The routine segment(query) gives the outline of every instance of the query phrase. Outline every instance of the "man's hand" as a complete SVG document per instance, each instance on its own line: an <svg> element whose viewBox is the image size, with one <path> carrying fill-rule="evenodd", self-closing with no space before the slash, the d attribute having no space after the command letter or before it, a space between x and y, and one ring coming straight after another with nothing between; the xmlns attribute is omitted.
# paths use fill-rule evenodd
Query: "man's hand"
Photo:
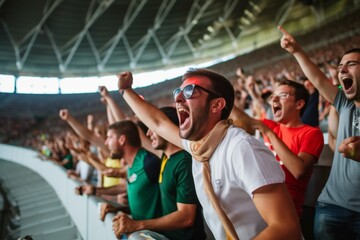
<svg viewBox="0 0 360 240"><path fill-rule="evenodd" d="M296 41L293 37L293 36L288 33L282 26L278 26L279 31L283 34L283 35L280 42L281 47L290 53L293 54L300 50L301 49L297 42Z"/></svg>
<svg viewBox="0 0 360 240"><path fill-rule="evenodd" d="M254 76L251 75L247 77L245 81L245 86L246 90L250 92L251 91L255 91L256 81Z"/></svg>
<svg viewBox="0 0 360 240"><path fill-rule="evenodd" d="M108 168L104 170L103 169L102 174L108 177L115 177L119 178L120 177L124 177L125 174L126 176L126 172L122 171L122 169L118 168Z"/></svg>
<svg viewBox="0 0 360 240"><path fill-rule="evenodd" d="M117 203L119 204L128 205L128 194L126 193L120 193L122 194L118 194L116 200Z"/></svg>
<svg viewBox="0 0 360 240"><path fill-rule="evenodd" d="M105 97L109 95L109 93L106 87L104 86L100 86L98 87L100 95L103 97Z"/></svg>
<svg viewBox="0 0 360 240"><path fill-rule="evenodd" d="M254 127L257 129L263 134L267 136L269 135L267 134L271 132L272 133L274 132L269 128L260 120L253 120Z"/></svg>
<svg viewBox="0 0 360 240"><path fill-rule="evenodd" d="M106 214L110 212L114 213L117 212L117 208L113 206L108 203L101 203L100 210L100 220L103 221L104 221Z"/></svg>
<svg viewBox="0 0 360 240"><path fill-rule="evenodd" d="M68 117L69 117L69 113L67 109L61 109L59 112L59 116L62 120L67 121Z"/></svg>
<svg viewBox="0 0 360 240"><path fill-rule="evenodd" d="M70 178L74 177L75 175L77 177L78 176L76 172L74 170L70 169L71 170L67 170L67 177Z"/></svg>
<svg viewBox="0 0 360 240"><path fill-rule="evenodd" d="M90 195L94 195L95 190L95 186L91 185L81 185L83 186L79 186L75 188L75 193L78 195L84 195L82 194Z"/></svg>
<svg viewBox="0 0 360 240"><path fill-rule="evenodd" d="M128 88L131 88L133 81L132 73L127 71L125 72L123 72L117 75L118 79L118 89L120 90L124 90Z"/></svg>
<svg viewBox="0 0 360 240"><path fill-rule="evenodd" d="M344 157L352 159L356 161L360 162L360 136L353 136L343 140L340 144L338 148L338 150Z"/></svg>
<svg viewBox="0 0 360 240"><path fill-rule="evenodd" d="M129 218L127 215L123 214L119 214L113 218L113 230L117 238L118 238L123 234L127 233L131 233L135 231L141 230L138 225L138 221L135 221Z"/></svg>

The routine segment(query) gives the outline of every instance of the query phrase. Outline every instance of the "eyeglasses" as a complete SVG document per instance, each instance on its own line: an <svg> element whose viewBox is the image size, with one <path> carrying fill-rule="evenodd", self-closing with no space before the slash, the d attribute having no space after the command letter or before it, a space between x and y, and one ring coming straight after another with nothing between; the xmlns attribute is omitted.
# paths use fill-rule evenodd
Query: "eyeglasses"
<svg viewBox="0 0 360 240"><path fill-rule="evenodd" d="M173 92L173 96L175 101L179 94L182 92L182 97L183 95L184 99L189 99L192 97L195 88L198 88L208 93L216 98L220 98L221 97L217 94L207 89L195 84L190 84L181 89L182 88L176 88Z"/></svg>
<svg viewBox="0 0 360 240"><path fill-rule="evenodd" d="M294 96L294 94L283 92L282 92L278 94L274 94L274 93L269 96L267 100L268 103L272 103L273 102L275 98L283 99L287 99L290 96Z"/></svg>

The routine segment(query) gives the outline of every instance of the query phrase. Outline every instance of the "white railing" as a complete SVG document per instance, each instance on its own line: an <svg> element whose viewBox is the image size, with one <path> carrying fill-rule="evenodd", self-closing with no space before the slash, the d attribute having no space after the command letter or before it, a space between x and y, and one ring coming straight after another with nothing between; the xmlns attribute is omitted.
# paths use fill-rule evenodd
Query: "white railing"
<svg viewBox="0 0 360 240"><path fill-rule="evenodd" d="M105 221L101 222L99 219L98 207L99 199L95 197L79 196L75 195L74 189L79 183L67 178L65 170L49 161L40 160L35 151L19 147L8 145L0 144L0 159L10 161L24 166L36 172L45 179L54 190L67 210L83 239L90 240L96 240L100 239L105 240L111 240L116 238L112 231L112 222L113 214L107 214Z"/></svg>

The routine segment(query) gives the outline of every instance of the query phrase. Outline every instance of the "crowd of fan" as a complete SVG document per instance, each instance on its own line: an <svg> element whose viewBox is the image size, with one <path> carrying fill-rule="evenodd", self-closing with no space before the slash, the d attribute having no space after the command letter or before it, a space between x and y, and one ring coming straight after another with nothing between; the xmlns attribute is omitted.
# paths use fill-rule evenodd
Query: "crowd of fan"
<svg viewBox="0 0 360 240"><path fill-rule="evenodd" d="M67 109L59 110L60 117L50 117L40 122L34 118L17 120L9 118L1 118L1 142L31 147L39 151L39 157L49 160L67 169L69 178L79 181L83 184L75 190L77 194L97 195L103 197L107 202L111 200L112 204L103 204L100 218L103 220L107 212L118 211L120 205L123 212L127 206L126 194L107 190L110 187L127 184L123 179L126 174L126 163L111 158L105 143L107 127L120 120L131 119L139 125L139 131L143 144L146 138L147 130L135 116L111 105L111 98L105 87L99 86L99 101L104 102L104 111L98 112L90 112L86 115L73 117ZM304 75L298 63L293 59L281 57L274 57L270 64L265 64L271 46L257 51L252 55L248 54L235 64L233 59L226 67L220 68L226 64L212 67L221 73L227 71L225 75L229 76L235 92L235 107L245 111L250 116L258 119L273 118L268 100L276 87L278 82L284 79L304 84L310 95L317 91ZM360 35L353 35L332 42L328 45L310 49L309 54L311 58L333 84L338 86L337 75L337 67L342 55L346 50L357 47L360 39ZM316 104L317 114L308 116L312 125L316 127L320 127L323 132L327 131L327 122L331 104L321 95L317 95ZM164 95L151 102L156 106L160 107L173 105L173 99ZM243 59L251 59L251 62L265 62L260 66L256 65L252 66L246 65ZM150 151L155 152L149 145L144 147ZM304 42L308 41L310 37L306 37ZM325 37L331 38L328 32ZM230 71L225 70L232 66ZM318 34L323 34L320 30ZM99 143L102 139L103 143Z"/></svg>

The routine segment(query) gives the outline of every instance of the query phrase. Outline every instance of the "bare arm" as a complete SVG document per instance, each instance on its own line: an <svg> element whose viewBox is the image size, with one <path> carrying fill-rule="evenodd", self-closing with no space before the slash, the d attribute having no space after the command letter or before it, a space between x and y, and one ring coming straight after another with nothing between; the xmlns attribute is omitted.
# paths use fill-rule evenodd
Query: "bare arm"
<svg viewBox="0 0 360 240"><path fill-rule="evenodd" d="M114 117L110 108L105 98L104 97L100 97L102 98L100 99L103 104L104 104L106 108L106 112L109 125L110 125L116 122L115 117Z"/></svg>
<svg viewBox="0 0 360 240"><path fill-rule="evenodd" d="M330 106L330 108L328 120L328 144L330 148L333 152L336 150L336 141L337 137L338 125L339 117L337 112L334 106Z"/></svg>
<svg viewBox="0 0 360 240"><path fill-rule="evenodd" d="M255 115L258 117L260 117L262 113L263 112L265 111L264 104L264 102L259 93L254 76L248 76L246 79L246 83L245 85L246 89L251 97L252 101L252 105L255 111Z"/></svg>
<svg viewBox="0 0 360 240"><path fill-rule="evenodd" d="M298 218L295 211L293 204L286 187L285 184L273 184L264 186L254 191L253 194L254 195L253 200L256 207L260 214L267 224L267 227L257 236L253 239L259 240L264 239L268 240L273 239L279 240L283 239L285 240L289 239L298 240L302 239L302 236Z"/></svg>
<svg viewBox="0 0 360 240"><path fill-rule="evenodd" d="M310 80L313 84L325 98L329 102L333 103L338 89L330 82L322 71L314 64L292 36L281 26L278 26L278 28L282 33L283 35L281 39L281 47L283 48L293 55L299 64L306 77Z"/></svg>
<svg viewBox="0 0 360 240"><path fill-rule="evenodd" d="M185 204L177 203L178 210L165 216L159 218L146 220L135 221L131 219L125 215L118 215L113 218L113 228L116 236L119 236L124 233L130 233L141 230L147 229L155 231L165 231L189 227L193 225L195 220L196 210L196 205L192 204Z"/></svg>
<svg viewBox="0 0 360 240"><path fill-rule="evenodd" d="M294 154L276 134L264 124L261 121L257 120L257 126L260 131L261 132L268 137L273 147L277 154L280 158L285 166L291 173L296 179L300 179L308 173L308 172L313 166L316 162L316 158L312 155L301 151L298 155Z"/></svg>
<svg viewBox="0 0 360 240"><path fill-rule="evenodd" d="M230 114L229 118L232 119L235 126L242 128L247 132L252 135L255 133L255 128L253 123L254 119L252 118L241 109L237 108L239 107L234 106Z"/></svg>
<svg viewBox="0 0 360 240"><path fill-rule="evenodd" d="M95 130L94 129L93 122L94 119L93 115L89 114L88 116L87 114L87 128L91 131Z"/></svg>
<svg viewBox="0 0 360 240"><path fill-rule="evenodd" d="M100 147L102 151L103 151L109 155L110 153L107 147L106 147L104 139L100 137L98 137L92 132L75 119L73 116L71 116L67 109L61 109L59 113L60 118L68 123L78 135L82 138L87 140L93 144Z"/></svg>
<svg viewBox="0 0 360 240"><path fill-rule="evenodd" d="M106 87L104 86L99 86L99 91L101 95L105 100L107 104L107 106L111 112L112 116L113 116L115 121L121 121L126 120L126 116L122 110L119 107L109 93Z"/></svg>
<svg viewBox="0 0 360 240"><path fill-rule="evenodd" d="M129 72L124 72L118 75L119 80L118 84L120 92L124 91L123 92L123 96L125 100L132 109L139 119L147 126L159 135L169 142L181 148L183 148L181 139L179 135L179 127L174 125L167 117L167 116L156 107L141 98L131 89L132 81L132 74Z"/></svg>
<svg viewBox="0 0 360 240"><path fill-rule="evenodd" d="M114 196L123 193L127 191L126 185L124 184L118 184L118 185L110 187L96 187L92 185L84 185L80 186L75 189L76 192L80 192L83 194L90 195L94 195L98 196L103 195L112 195Z"/></svg>
<svg viewBox="0 0 360 240"><path fill-rule="evenodd" d="M120 236L121 234L126 232L129 233L137 231L146 229L156 231L163 231L172 230L176 229L189 227L193 225L195 220L196 210L196 205L192 204L185 204L177 203L178 210L165 216L159 218L147 220L134 221L125 215L117 215L113 220L113 228L115 232L116 236Z"/></svg>
<svg viewBox="0 0 360 240"><path fill-rule="evenodd" d="M126 116L125 114L116 103L110 94L105 86L99 86L99 91L101 95L105 100L107 104L107 108L111 111L111 115L113 116L115 121L122 121L126 120ZM140 139L141 139L142 146L149 151L160 157L162 153L162 151L156 151L153 147L152 149L151 143L148 137L146 137L146 133L145 133L138 127Z"/></svg>

